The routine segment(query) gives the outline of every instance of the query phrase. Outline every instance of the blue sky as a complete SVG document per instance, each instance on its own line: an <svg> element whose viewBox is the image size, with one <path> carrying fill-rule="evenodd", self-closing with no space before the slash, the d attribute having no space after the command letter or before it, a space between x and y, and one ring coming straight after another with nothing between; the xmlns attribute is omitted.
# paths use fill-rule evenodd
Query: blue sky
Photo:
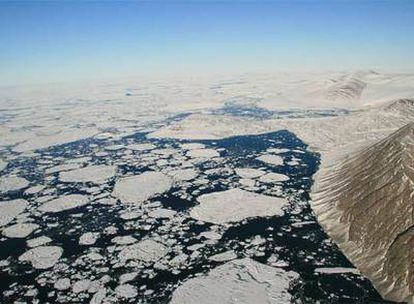
<svg viewBox="0 0 414 304"><path fill-rule="evenodd" d="M158 2L120 1L52 1L0 2L0 85L4 85L109 78L178 73L192 74L258 71L348 69L414 69L414 1L334 1L195 1L167 1Z"/></svg>

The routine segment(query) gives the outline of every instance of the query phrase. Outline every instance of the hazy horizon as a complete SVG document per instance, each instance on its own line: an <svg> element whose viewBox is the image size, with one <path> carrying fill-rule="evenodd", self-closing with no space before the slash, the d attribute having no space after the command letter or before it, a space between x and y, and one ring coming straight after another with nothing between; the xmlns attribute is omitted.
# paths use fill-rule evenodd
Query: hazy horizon
<svg viewBox="0 0 414 304"><path fill-rule="evenodd" d="M414 2L404 1L308 1L274 2L266 1L258 3L249 1L238 3L232 1L218 2L89 2L74 1L70 2L0 2L0 68L0 86L124 77L182 74L268 72L274 70L335 70L370 69L413 70L414 64L410 59L414 50L414 42L411 36L414 31Z"/></svg>

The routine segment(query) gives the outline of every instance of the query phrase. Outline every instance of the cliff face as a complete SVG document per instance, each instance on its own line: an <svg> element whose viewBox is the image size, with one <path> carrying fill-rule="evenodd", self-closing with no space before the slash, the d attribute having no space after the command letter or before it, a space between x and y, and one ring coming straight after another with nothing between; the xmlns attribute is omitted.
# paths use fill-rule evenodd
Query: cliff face
<svg viewBox="0 0 414 304"><path fill-rule="evenodd" d="M369 278L384 298L395 301L405 301L414 304L414 167L414 123L410 123L377 143L354 153L338 162L333 162L333 165L322 167L316 177L313 192L313 207L321 224L327 232L338 244L341 249L363 274Z"/></svg>

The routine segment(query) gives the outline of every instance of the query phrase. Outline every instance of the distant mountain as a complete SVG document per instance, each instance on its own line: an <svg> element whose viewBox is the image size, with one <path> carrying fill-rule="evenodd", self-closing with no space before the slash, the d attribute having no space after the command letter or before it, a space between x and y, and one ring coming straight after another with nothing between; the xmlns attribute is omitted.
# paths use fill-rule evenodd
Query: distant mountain
<svg viewBox="0 0 414 304"><path fill-rule="evenodd" d="M414 303L414 146L414 122L406 125L386 138L349 156L342 161L320 171L316 178L313 197L313 208L321 224L342 250L366 277L367 276L385 299ZM400 100L385 106L388 111L413 111L414 103L410 100Z"/></svg>

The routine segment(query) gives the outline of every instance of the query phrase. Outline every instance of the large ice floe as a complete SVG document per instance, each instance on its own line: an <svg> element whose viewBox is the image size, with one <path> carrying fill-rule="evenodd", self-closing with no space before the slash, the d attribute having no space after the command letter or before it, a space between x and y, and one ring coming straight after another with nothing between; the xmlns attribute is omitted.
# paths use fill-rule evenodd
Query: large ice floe
<svg viewBox="0 0 414 304"><path fill-rule="evenodd" d="M190 212L190 216L196 219L217 224L223 224L229 222L233 222L240 221L247 218L262 216L272 216L284 214L282 208L286 203L286 199L258 194L239 189L231 189L225 191L205 194L197 198L199 205L195 206Z"/></svg>
<svg viewBox="0 0 414 304"><path fill-rule="evenodd" d="M114 176L116 172L116 166L96 165L98 166L89 166L73 170L59 173L59 177L62 182L76 182L83 183L90 182L98 184L102 183L106 181Z"/></svg>
<svg viewBox="0 0 414 304"><path fill-rule="evenodd" d="M39 225L32 223L17 223L17 224L4 228L2 232L3 235L9 238L25 238L31 234L34 231L40 227Z"/></svg>
<svg viewBox="0 0 414 304"><path fill-rule="evenodd" d="M156 195L161 194L167 191L171 188L173 182L172 178L169 177L162 173L158 172L144 172L144 173L134 176L119 178L121 179L117 180L114 188L113 195L119 199L122 203L127 204L139 204Z"/></svg>
<svg viewBox="0 0 414 304"><path fill-rule="evenodd" d="M173 294L171 304L183 304L198 303L202 304L221 303L241 303L245 304L252 303L272 303L276 304L291 303L291 296L288 291L290 282L298 276L293 272L287 272L279 268L267 266L250 259L242 259L229 262L223 265L217 267L205 275L190 279L182 284Z"/></svg>
<svg viewBox="0 0 414 304"><path fill-rule="evenodd" d="M3 177L0 177L0 192L4 192L4 193L16 191L26 188L29 184L29 181L28 181L24 178L16 176L7 176Z"/></svg>
<svg viewBox="0 0 414 304"><path fill-rule="evenodd" d="M169 252L168 248L162 244L158 242L148 239L149 240L144 240L138 243L124 247L119 253L119 258L121 261L134 260L140 260L146 262L156 262L161 258Z"/></svg>
<svg viewBox="0 0 414 304"><path fill-rule="evenodd" d="M31 263L34 268L39 269L45 269L53 267L59 260L63 252L62 248L55 246L40 246L29 250L20 256L19 259L21 261L26 261Z"/></svg>
<svg viewBox="0 0 414 304"><path fill-rule="evenodd" d="M89 203L89 199L85 196L77 194L72 194L70 195L65 195L49 201L41 205L38 209L39 211L46 212L55 213L64 211L80 207L85 205Z"/></svg>
<svg viewBox="0 0 414 304"><path fill-rule="evenodd" d="M21 199L15 199L17 200L5 201L1 202L0 207L0 227L4 226L11 222L15 217L21 213L27 208L28 204L29 203L25 200Z"/></svg>

